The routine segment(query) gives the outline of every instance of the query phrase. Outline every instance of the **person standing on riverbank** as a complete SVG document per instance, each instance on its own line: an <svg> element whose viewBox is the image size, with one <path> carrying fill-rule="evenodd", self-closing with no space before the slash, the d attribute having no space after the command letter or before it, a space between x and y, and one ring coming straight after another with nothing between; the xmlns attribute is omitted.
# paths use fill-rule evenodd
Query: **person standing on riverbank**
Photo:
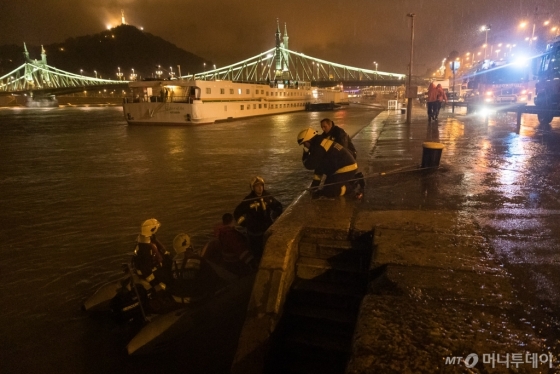
<svg viewBox="0 0 560 374"><path fill-rule="evenodd" d="M433 82L431 82L428 88L427 105L427 112L429 121L434 120L435 120L436 112L438 103L437 90L437 89Z"/></svg>
<svg viewBox="0 0 560 374"><path fill-rule="evenodd" d="M441 84L436 85L437 99L437 103L435 111L435 115L434 119L437 121L438 120L438 116L441 109L443 103L447 103L447 97L445 92Z"/></svg>

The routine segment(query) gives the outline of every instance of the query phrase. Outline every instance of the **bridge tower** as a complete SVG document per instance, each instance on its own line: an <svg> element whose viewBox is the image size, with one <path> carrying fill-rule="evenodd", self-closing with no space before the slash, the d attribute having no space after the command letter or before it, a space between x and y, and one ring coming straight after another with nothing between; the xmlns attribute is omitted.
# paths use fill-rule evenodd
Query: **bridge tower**
<svg viewBox="0 0 560 374"><path fill-rule="evenodd" d="M23 52L25 60L27 63L25 66L25 70L24 74L27 85L31 87L32 90L35 86L34 82L33 75L34 68L33 67L34 61L30 59L28 50L27 49L25 41L24 43L24 52ZM46 60L46 55L45 58Z"/></svg>
<svg viewBox="0 0 560 374"><path fill-rule="evenodd" d="M289 70L289 61L288 56L289 58L289 53L285 51L283 53L283 70ZM283 39L283 48L288 49L289 49L288 44L289 36L288 38L287 30L287 26L285 22L285 27Z"/></svg>
<svg viewBox="0 0 560 374"><path fill-rule="evenodd" d="M279 21L277 17L277 29L275 35L276 46L275 55L275 79L289 79L288 62L288 53L280 50L280 48L288 49L288 42L289 38L287 32L287 27L285 23L284 37L282 35L279 26Z"/></svg>
<svg viewBox="0 0 560 374"><path fill-rule="evenodd" d="M24 41L24 52L23 52L26 62L24 71L24 75L29 96L25 105L28 106L58 106L58 102L54 95L42 96L35 97L33 90L36 89L40 89L50 87L52 83L47 62L46 52L43 45L41 45L41 59L39 62L37 59L33 60L29 57L29 52Z"/></svg>
<svg viewBox="0 0 560 374"><path fill-rule="evenodd" d="M281 78L282 68L282 57L281 53L279 49L280 48L282 44L281 39L281 33L279 27L279 20L277 17L277 29L275 35L276 46L275 55L275 79L277 78Z"/></svg>

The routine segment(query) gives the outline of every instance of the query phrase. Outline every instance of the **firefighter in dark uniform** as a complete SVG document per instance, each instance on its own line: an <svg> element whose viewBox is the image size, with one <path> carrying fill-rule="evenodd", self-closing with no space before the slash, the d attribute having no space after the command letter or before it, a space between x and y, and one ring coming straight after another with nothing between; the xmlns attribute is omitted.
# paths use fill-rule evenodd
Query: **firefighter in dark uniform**
<svg viewBox="0 0 560 374"><path fill-rule="evenodd" d="M320 123L321 128L324 132L320 135L324 138L332 140L338 143L350 151L355 160L357 157L357 152L348 134L343 129L336 125L328 118L324 118Z"/></svg>
<svg viewBox="0 0 560 374"><path fill-rule="evenodd" d="M158 292L166 289L169 276L170 256L163 245L156 239L155 234L161 225L155 218L144 221L141 227L141 233L138 237L137 242L137 246L134 251L134 255L132 261L134 269L137 275L144 280L149 283L151 287L148 291Z"/></svg>
<svg viewBox="0 0 560 374"><path fill-rule="evenodd" d="M357 174L358 165L350 151L332 140L319 136L315 130L308 128L300 132L297 137L298 144L304 146L302 161L306 169L314 170L315 174L311 183L312 193L313 197L322 196L331 197L342 196L349 192L354 190L357 184L361 184L364 179L357 178L361 173ZM324 175L326 175L326 179L321 190L317 190Z"/></svg>
<svg viewBox="0 0 560 374"><path fill-rule="evenodd" d="M250 182L251 192L235 209L233 214L237 224L246 227L251 250L256 259L262 258L264 233L272 224L275 219L282 213L283 209L282 204L265 190L263 178L257 176Z"/></svg>

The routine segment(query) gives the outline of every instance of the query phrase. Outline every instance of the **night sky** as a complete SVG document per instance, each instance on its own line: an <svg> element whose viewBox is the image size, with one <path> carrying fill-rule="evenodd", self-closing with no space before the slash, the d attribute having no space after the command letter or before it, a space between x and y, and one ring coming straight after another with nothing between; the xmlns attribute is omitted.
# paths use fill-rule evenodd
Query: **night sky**
<svg viewBox="0 0 560 374"><path fill-rule="evenodd" d="M489 43L517 43L522 46L523 38L531 34L532 24L536 23L536 35L554 35L541 24L547 18L560 26L560 0L305 0L39 0L0 0L0 44L36 45L62 42L68 38L97 33L120 23L121 8L125 11L126 22L169 41L186 50L214 62L219 67L243 60L274 47L274 35L278 17L282 32L286 22L289 38L289 48L307 55L347 65L374 69L375 60L380 71L406 73L410 54L410 19L406 14L415 12L414 72L421 74L438 67L453 49L462 54L475 51L484 43L485 33L479 30L482 24L492 24L492 29L488 34ZM522 20L527 20L531 25L524 30L517 27Z"/></svg>

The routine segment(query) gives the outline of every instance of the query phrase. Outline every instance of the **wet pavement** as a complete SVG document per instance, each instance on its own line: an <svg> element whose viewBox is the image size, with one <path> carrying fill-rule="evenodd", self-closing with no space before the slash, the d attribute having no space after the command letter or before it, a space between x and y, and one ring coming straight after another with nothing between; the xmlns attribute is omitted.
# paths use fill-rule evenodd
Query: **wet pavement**
<svg viewBox="0 0 560 374"><path fill-rule="evenodd" d="M372 263L373 278L368 295L364 299L354 339L353 354L347 373L386 372L558 372L560 328L558 317L560 309L560 231L558 225L559 201L560 122L544 127L539 126L535 115L524 115L521 126L517 128L515 115L490 115L488 119L474 115L442 113L439 122L428 122L423 108L414 108L410 125L406 125L406 114L384 112L368 127L355 136L360 166L369 178L364 200L357 205L353 225L356 230L374 229L376 246ZM439 168L420 170L423 152L422 142L439 142L445 146Z"/></svg>
<svg viewBox="0 0 560 374"><path fill-rule="evenodd" d="M360 202L352 197L312 200L306 192L297 199L271 228L239 343L232 372L259 372L269 338L282 312L282 303L296 274L293 269L298 253L297 245L306 227L342 232L365 232L373 229L375 246L370 267L370 283L360 309L347 373L491 373L496 372L559 373L560 335L560 233L558 219L560 211L560 119L555 119L550 126L539 126L535 115L524 115L518 128L515 114L492 114L488 118L449 111L441 113L439 122L428 122L424 108L413 108L411 125L406 125L406 115L398 111L384 112L352 138L358 152L358 162L367 179L365 196ZM444 145L439 167L421 169L424 142L438 142Z"/></svg>

